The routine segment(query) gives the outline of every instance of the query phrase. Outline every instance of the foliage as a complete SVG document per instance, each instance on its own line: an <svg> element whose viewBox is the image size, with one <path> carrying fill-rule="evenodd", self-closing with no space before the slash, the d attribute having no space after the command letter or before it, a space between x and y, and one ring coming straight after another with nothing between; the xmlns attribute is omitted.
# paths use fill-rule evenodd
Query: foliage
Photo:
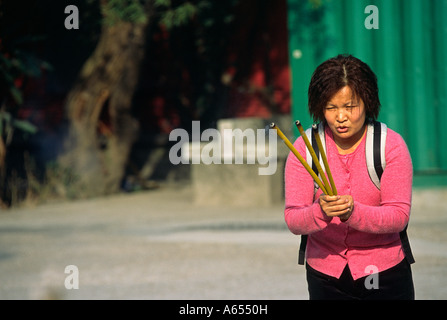
<svg viewBox="0 0 447 320"><path fill-rule="evenodd" d="M26 36L16 39L12 39L10 43L6 42L9 38L0 38L0 88L5 92L1 92L2 95L9 94L17 105L21 105L23 102L23 97L19 87L24 77L35 78L40 77L42 73L42 70L50 70L51 66L46 62L36 57L36 55L31 52L20 49L19 45L24 44L30 44L42 39L42 37L36 36Z"/></svg>
<svg viewBox="0 0 447 320"><path fill-rule="evenodd" d="M37 127L27 121L17 119L11 116L11 114L5 111L0 111L0 133L5 133L6 137L6 145L10 145L9 144L12 139L12 136L15 128L19 129L27 133L31 134L35 134L37 131Z"/></svg>
<svg viewBox="0 0 447 320"><path fill-rule="evenodd" d="M10 144L15 128L23 131L26 133L33 134L37 132L37 127L25 120L20 120L15 117L18 107L23 104L23 94L21 88L24 81L28 78L36 78L42 76L42 70L51 69L51 66L46 62L39 59L31 52L21 49L20 45L32 43L41 39L39 36L26 36L15 39L8 39L8 37L4 37L7 41L3 41L0 37L0 97L1 101L0 110L0 138L6 135L5 143L7 147Z"/></svg>
<svg viewBox="0 0 447 320"><path fill-rule="evenodd" d="M147 15L144 8L146 1L134 0L111 0L103 7L104 19L104 23L110 26L115 24L119 21L129 22L136 23L146 23L148 19Z"/></svg>
<svg viewBox="0 0 447 320"><path fill-rule="evenodd" d="M167 30L169 35L165 44L169 45L168 53L176 63L161 71L162 76L167 75L172 82L179 81L176 85L180 88L188 88L182 92L178 91L176 106L185 123L190 122L188 116L195 120L200 119L205 125L214 123L220 115L217 99L221 99L219 95L222 87L221 79L225 69L227 68L228 46L234 33L233 24L235 17L234 10L239 0L216 1L210 0L194 0L186 1L164 0L155 0L156 18L161 30ZM187 74L187 83L182 82L177 74Z"/></svg>
<svg viewBox="0 0 447 320"><path fill-rule="evenodd" d="M154 4L157 9L160 10L161 16L160 23L165 26L169 30L174 27L178 27L184 25L189 21L196 16L201 7L207 5L208 1L199 1L198 5L194 5L192 2L187 1L177 6L173 6L171 0L156 0Z"/></svg>
<svg viewBox="0 0 447 320"><path fill-rule="evenodd" d="M45 70L51 70L50 64L39 58L36 53L40 43L45 38L37 33L29 33L30 25L27 19L17 19L11 14L7 16L3 13L7 11L0 1L0 206L4 205L2 200L9 199L13 204L17 200L27 182L26 178L18 172L17 167L21 166L15 158L9 156L11 149L17 153L17 148L14 144L13 139L22 140L37 132L37 127L28 121L19 119L17 114L24 103L24 89L31 78L40 78ZM19 129L21 134L14 134L15 129Z"/></svg>
<svg viewBox="0 0 447 320"><path fill-rule="evenodd" d="M238 1L229 1L221 2L209 0L181 1L161 0L155 0L154 6L157 8L160 15L160 24L164 25L169 30L175 27L180 27L185 25L189 22L196 18L203 21L201 21L205 27L210 27L216 23L216 18L222 19L223 21L227 23L232 21L232 15L227 11L218 11L219 16L214 16L213 13L215 13L214 9L219 8L233 8Z"/></svg>

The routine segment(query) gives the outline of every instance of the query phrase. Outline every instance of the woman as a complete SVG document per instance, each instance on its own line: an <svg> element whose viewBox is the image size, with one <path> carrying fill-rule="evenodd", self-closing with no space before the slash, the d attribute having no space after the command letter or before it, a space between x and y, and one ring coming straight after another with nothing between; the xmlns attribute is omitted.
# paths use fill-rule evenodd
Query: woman
<svg viewBox="0 0 447 320"><path fill-rule="evenodd" d="M350 55L340 55L322 63L314 72L308 90L309 111L314 120L325 124L326 151L330 169L338 192L337 196L324 195L320 189L315 194L313 179L293 155L288 156L285 172L285 220L291 232L308 236L306 255L307 280L310 299L414 299L414 289L410 265L405 258L399 234L409 222L412 191L412 164L408 148L400 135L388 128L385 151L386 167L382 175L380 191L372 182L366 166L365 151L365 139L368 121L377 119L380 107L376 76L367 64ZM300 136L293 145L302 155L306 154L304 141ZM371 271L379 273L371 280Z"/></svg>

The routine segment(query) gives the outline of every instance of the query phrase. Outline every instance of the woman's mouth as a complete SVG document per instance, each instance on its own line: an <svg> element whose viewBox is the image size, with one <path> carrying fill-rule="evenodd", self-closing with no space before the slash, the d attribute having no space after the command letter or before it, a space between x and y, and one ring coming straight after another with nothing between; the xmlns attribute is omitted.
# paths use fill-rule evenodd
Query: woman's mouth
<svg viewBox="0 0 447 320"><path fill-rule="evenodd" d="M346 133L348 131L348 127L337 127L336 129L338 133Z"/></svg>

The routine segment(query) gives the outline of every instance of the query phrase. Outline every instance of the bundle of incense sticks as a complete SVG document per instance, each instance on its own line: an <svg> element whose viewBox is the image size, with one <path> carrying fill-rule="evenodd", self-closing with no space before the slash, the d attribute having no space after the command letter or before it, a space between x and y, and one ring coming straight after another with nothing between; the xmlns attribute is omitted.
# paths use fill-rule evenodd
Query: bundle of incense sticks
<svg viewBox="0 0 447 320"><path fill-rule="evenodd" d="M297 158L318 185L324 194L331 195L337 195L337 192L324 149L322 145L320 137L318 133L318 127L315 123L312 127L316 142L328 176L330 183L330 185L328 181L321 166L320 162L299 120L298 119L295 123L304 141L306 146L310 153L315 164L319 174L323 178L323 183L318 176L309 165L306 160L302 157L293 145L274 122L270 124L270 129L275 129L278 135Z"/></svg>

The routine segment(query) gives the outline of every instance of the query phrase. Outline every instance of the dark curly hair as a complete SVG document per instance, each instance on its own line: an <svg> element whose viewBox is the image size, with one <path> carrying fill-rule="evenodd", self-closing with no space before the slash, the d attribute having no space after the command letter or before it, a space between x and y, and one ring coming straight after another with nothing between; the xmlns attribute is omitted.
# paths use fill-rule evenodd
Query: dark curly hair
<svg viewBox="0 0 447 320"><path fill-rule="evenodd" d="M368 65L354 56L345 54L337 56L327 60L318 66L313 74L309 85L308 94L308 105L310 114L316 122L321 121L325 123L324 110L331 98L341 89L346 86L349 86L353 93L355 98L359 97L363 100L366 112L366 117L372 119L376 120L380 110L380 104L378 92L377 77Z"/></svg>

